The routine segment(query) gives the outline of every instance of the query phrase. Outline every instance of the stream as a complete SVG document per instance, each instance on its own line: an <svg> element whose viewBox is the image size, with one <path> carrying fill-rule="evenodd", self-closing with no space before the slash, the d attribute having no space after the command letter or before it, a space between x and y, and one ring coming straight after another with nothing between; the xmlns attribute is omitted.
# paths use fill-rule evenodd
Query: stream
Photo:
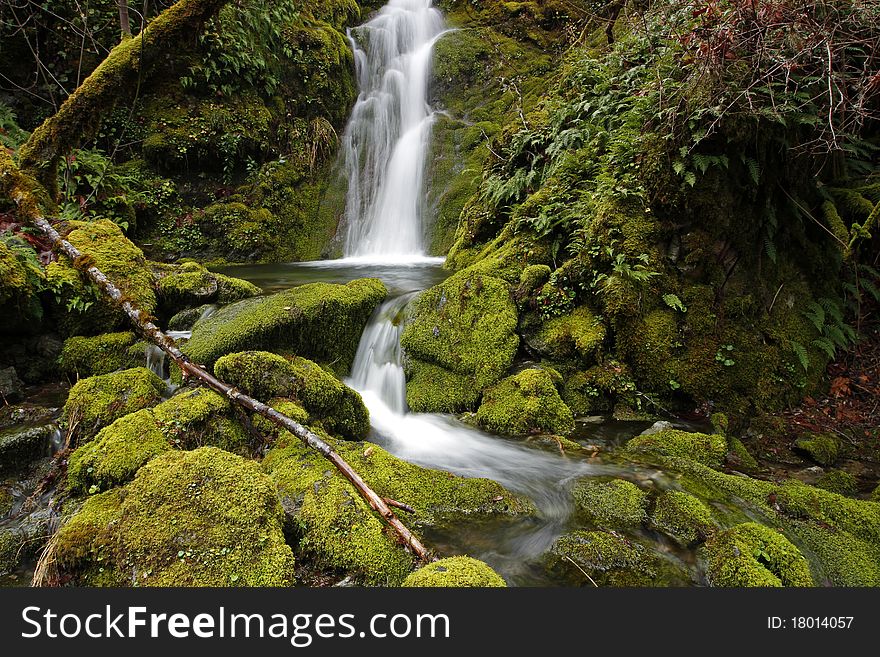
<svg viewBox="0 0 880 657"><path fill-rule="evenodd" d="M433 46L447 32L442 15L429 0L392 0L363 25L349 31L360 92L342 140L340 162L348 183L345 214L340 232L344 237L343 259L299 264L250 265L224 268L223 273L252 281L268 293L312 282L344 283L357 278L379 277L389 289L388 299L377 309L363 332L351 374L345 382L360 393L371 415L371 440L408 462L465 476L489 478L534 501L538 516L426 528L424 537L441 554L469 554L490 563L511 585L556 584L540 566L540 558L560 535L572 528L573 504L569 488L575 479L586 476L615 476L630 479L643 486L666 482L662 473L579 456L571 457L526 442L488 434L448 415L409 413L405 400L406 385L400 341L404 308L417 293L442 281L449 274L442 268L443 258L430 257L424 248L426 217L424 176L435 113L427 102ZM619 444L650 426L651 422L608 423L581 420L579 436L584 444ZM654 538L663 553L673 550L659 537ZM672 557L684 563L691 560L689 554Z"/></svg>

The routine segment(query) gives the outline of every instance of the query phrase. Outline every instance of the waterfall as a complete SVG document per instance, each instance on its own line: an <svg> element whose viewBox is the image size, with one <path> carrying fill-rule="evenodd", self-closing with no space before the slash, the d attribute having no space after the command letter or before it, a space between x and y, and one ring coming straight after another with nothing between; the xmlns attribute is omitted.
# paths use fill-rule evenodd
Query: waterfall
<svg viewBox="0 0 880 657"><path fill-rule="evenodd" d="M433 47L445 28L442 16L429 0L391 0L373 19L349 32L355 58L360 93L342 140L343 167L348 183L345 215L347 230L344 256L385 261L415 259L424 256L423 216L424 210L424 172L434 115L426 100Z"/></svg>

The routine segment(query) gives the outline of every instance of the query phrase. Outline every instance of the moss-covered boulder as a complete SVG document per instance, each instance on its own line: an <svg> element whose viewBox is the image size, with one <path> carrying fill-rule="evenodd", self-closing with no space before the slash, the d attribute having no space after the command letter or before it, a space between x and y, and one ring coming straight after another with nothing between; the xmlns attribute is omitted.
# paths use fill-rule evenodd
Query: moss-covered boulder
<svg viewBox="0 0 880 657"><path fill-rule="evenodd" d="M294 557L282 534L283 513L276 489L257 463L208 446L191 452L174 451L163 454L142 468L133 482L122 488L92 497L59 531L55 553L61 576L78 585L106 584L160 586L291 586L294 580Z"/></svg>
<svg viewBox="0 0 880 657"><path fill-rule="evenodd" d="M716 526L709 509L700 499L683 491L669 490L659 495L656 499L650 517L650 523L653 528L667 535L683 546L689 546L703 540L715 530Z"/></svg>
<svg viewBox="0 0 880 657"><path fill-rule="evenodd" d="M108 220L101 220L93 222L73 221L68 224L73 228L65 238L79 249L88 262L98 268L122 290L124 296L145 313L151 314L156 311L157 301L154 291L152 274L142 250L124 236L119 226ZM71 312L60 313L58 322L70 334L106 332L124 324L127 320L124 314L112 301L96 291L91 285L84 282L82 276L63 255L58 260L50 264L46 269L47 284L54 289L61 301Z"/></svg>
<svg viewBox="0 0 880 657"><path fill-rule="evenodd" d="M411 409L417 412L454 412L472 410L479 399L481 390L495 383L506 373L513 361L519 342L516 332L517 314L507 283L496 277L466 270L453 276L444 282L423 292L410 306L408 320L401 337L401 344L406 353L407 385L407 401Z"/></svg>
<svg viewBox="0 0 880 657"><path fill-rule="evenodd" d="M290 436L278 438L278 446L267 454L263 464L277 485L301 552L316 568L345 573L366 584L399 585L412 569L412 557L386 531L383 523L346 479L317 454ZM400 518L406 523L429 524L445 519L467 516L516 515L534 513L534 508L529 503L511 494L498 484L489 480L463 478L444 472L430 470L399 460L379 447L368 443L337 442L336 449L378 494L408 504L415 509L416 515Z"/></svg>
<svg viewBox="0 0 880 657"><path fill-rule="evenodd" d="M374 309L385 297L387 288L377 279L360 279L344 285L318 283L305 285L268 296L236 302L221 309L215 314L198 323L183 350L195 362L211 366L223 355L250 349L262 349L300 355L328 365L336 372L347 373L353 361L362 331Z"/></svg>
<svg viewBox="0 0 880 657"><path fill-rule="evenodd" d="M577 366L588 367L593 364L597 352L605 339L606 329L602 321L587 306L581 306L567 314L546 319L524 337L526 345L537 354L557 362L571 362Z"/></svg>
<svg viewBox="0 0 880 657"><path fill-rule="evenodd" d="M757 523L744 523L719 533L706 542L707 578L712 586L731 587L808 587L814 585L808 563L798 549L782 534L776 530Z"/></svg>
<svg viewBox="0 0 880 657"><path fill-rule="evenodd" d="M174 448L193 449L207 445L220 447L227 450L248 453L249 435L233 417L231 403L219 394L202 388L182 392L157 406L123 416L99 432L94 440L76 449L69 458L67 486L74 492L105 489L129 482L141 467L158 455Z"/></svg>
<svg viewBox="0 0 880 657"><path fill-rule="evenodd" d="M216 311L217 307L212 304L206 304L192 308L187 308L176 313L168 320L167 327L169 331L191 331L196 322L202 318Z"/></svg>
<svg viewBox="0 0 880 657"><path fill-rule="evenodd" d="M269 352L240 352L222 357L215 364L215 372L219 378L261 400L285 397L297 402L310 413L307 421L311 425L318 424L330 432L351 440L361 440L366 438L369 431L369 414L359 394L313 362L301 357L286 358Z"/></svg>
<svg viewBox="0 0 880 657"><path fill-rule="evenodd" d="M477 422L491 432L512 435L540 432L565 435L574 430L574 415L562 400L548 372L544 370L528 369L503 380L486 390L476 415Z"/></svg>
<svg viewBox="0 0 880 657"><path fill-rule="evenodd" d="M125 415L158 404L166 390L166 383L146 368L135 368L114 373L81 379L71 389L64 407L62 418L67 427L71 445L81 444L90 440L103 428Z"/></svg>
<svg viewBox="0 0 880 657"><path fill-rule="evenodd" d="M493 569L483 562L473 558L464 556L446 558L424 566L406 577L401 586L406 587L506 587L506 582Z"/></svg>
<svg viewBox="0 0 880 657"><path fill-rule="evenodd" d="M597 481L593 479L582 479L575 486L572 493L579 512L592 524L603 529L631 529L640 526L647 518L646 510L648 497L646 493L631 482L619 479L608 481Z"/></svg>
<svg viewBox="0 0 880 657"><path fill-rule="evenodd" d="M60 369L71 378L83 378L110 373L122 369L132 368L144 365L146 360L143 346L132 332L120 332L103 334L92 337L73 336L65 340L59 360Z"/></svg>
<svg viewBox="0 0 880 657"><path fill-rule="evenodd" d="M672 585L682 585L688 582L686 576L643 545L617 534L603 531L575 531L558 538L544 558L544 562L551 574L564 584L586 586L641 587Z"/></svg>
<svg viewBox="0 0 880 657"><path fill-rule="evenodd" d="M169 315L177 313L182 309L195 307L213 303L227 304L261 294L262 290L248 281L210 272L198 263L190 262L178 266L166 265L153 269L158 279L156 285L159 302L163 310Z"/></svg>
<svg viewBox="0 0 880 657"><path fill-rule="evenodd" d="M815 482L815 486L838 494L851 496L857 494L858 490L858 481L855 476L848 472L841 470L832 470L822 474Z"/></svg>
<svg viewBox="0 0 880 657"><path fill-rule="evenodd" d="M667 429L654 434L636 436L626 444L625 451L634 455L641 453L676 458L685 458L715 468L721 468L727 451L727 442L723 435L694 433L672 429Z"/></svg>
<svg viewBox="0 0 880 657"><path fill-rule="evenodd" d="M840 450L840 444L837 438L830 434L825 433L821 434L809 433L794 441L794 449L803 454L820 465L827 466L832 465L838 458Z"/></svg>
<svg viewBox="0 0 880 657"><path fill-rule="evenodd" d="M637 401L635 397L636 386L627 367L623 364L609 359L602 364L594 366L585 371L577 371L565 379L562 391L563 400L577 416L610 412L619 403L634 405Z"/></svg>

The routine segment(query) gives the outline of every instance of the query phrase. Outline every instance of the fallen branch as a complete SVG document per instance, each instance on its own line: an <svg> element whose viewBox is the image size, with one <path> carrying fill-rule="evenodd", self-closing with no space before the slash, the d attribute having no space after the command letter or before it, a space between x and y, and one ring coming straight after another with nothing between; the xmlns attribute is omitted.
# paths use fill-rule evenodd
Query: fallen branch
<svg viewBox="0 0 880 657"><path fill-rule="evenodd" d="M125 298L121 290L95 266L88 266L89 260L74 246L60 235L43 216L33 217L32 223L50 239L55 247L66 255L77 268L83 270L95 284L119 305L143 336L155 344L176 363L186 377L192 377L225 396L238 405L262 416L296 436L303 442L326 458L346 477L369 504L395 532L399 541L425 562L432 560L425 547L397 517L383 498L370 488L355 470L327 443L307 428L264 403L245 394L216 378L201 366L193 363L177 348L175 341L160 330L144 313Z"/></svg>

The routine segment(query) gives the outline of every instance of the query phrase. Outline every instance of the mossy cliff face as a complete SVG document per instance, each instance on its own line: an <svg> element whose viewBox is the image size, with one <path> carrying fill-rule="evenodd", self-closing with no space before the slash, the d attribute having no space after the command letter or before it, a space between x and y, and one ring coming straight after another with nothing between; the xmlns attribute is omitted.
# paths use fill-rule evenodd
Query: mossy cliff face
<svg viewBox="0 0 880 657"><path fill-rule="evenodd" d="M203 63L194 62L182 85L175 78L150 94L140 109L141 130L145 133L142 154L150 168L178 183L174 194L177 218L150 212L145 233L158 255L218 261L292 261L317 259L328 251L340 217L337 211L324 203L339 136L357 94L353 55L344 30L359 18L359 5L351 0L315 1L304 3L281 3L273 9L271 26L257 17L267 10L258 4L230 6L222 11L204 39ZM252 51L249 58L236 55L245 42ZM192 172L208 173L207 180L193 180Z"/></svg>
<svg viewBox="0 0 880 657"><path fill-rule="evenodd" d="M401 344L406 353L406 367L408 375L407 401L411 409L417 412L452 412L474 409L482 389L498 381L512 364L519 342L516 333L516 309L506 283L498 277L465 271L422 293L407 311L410 317L401 337Z"/></svg>
<svg viewBox="0 0 880 657"><path fill-rule="evenodd" d="M362 331L374 309L386 296L384 284L375 279L360 279L344 285L316 283L306 285L265 297L241 301L225 307L212 316L198 323L183 350L195 362L210 366L223 355L248 349L264 349L303 356L330 367L334 372L345 373L350 369Z"/></svg>
<svg viewBox="0 0 880 657"><path fill-rule="evenodd" d="M214 448L203 448L190 452L171 451L160 456L141 469L134 481L125 487L94 496L59 530L55 552L62 582L78 585L214 586L292 586L294 579L294 556L282 533L283 514L277 491L258 464Z"/></svg>
<svg viewBox="0 0 880 657"><path fill-rule="evenodd" d="M215 363L214 370L220 379L259 399L288 398L308 412L307 422L311 426L315 426L347 439L364 440L369 432L369 414L361 399L360 395L313 362L301 357L286 358L267 352L241 352L222 357Z"/></svg>
<svg viewBox="0 0 880 657"><path fill-rule="evenodd" d="M584 39L556 58L539 78L542 101L529 104L529 85L513 76L524 99L514 104L515 111L477 143L489 145L478 172L470 162L463 176L473 193L456 192L454 215L457 233L446 264L455 271L494 259L516 238L537 243L525 265L551 267L537 281L524 281L518 296L521 335L531 355L551 360L567 376L613 360L627 367L636 389L672 406L708 402L741 416L782 407L816 386L828 361L830 335L839 335L835 312L817 314L815 306L842 307L837 242L802 216L765 171L785 171L786 189L817 217L822 200L807 164L774 144L801 139L754 116L754 123L719 118L713 139L703 139L701 126L682 136L661 117L670 89L656 85L661 78L675 85L686 75L674 42L658 50L627 19L663 29L670 7L655 3L632 7L640 18L611 12L612 25L586 19L596 3L448 3L451 22L479 26L523 43L539 43L550 34L556 48L566 41L554 32L561 24L576 25ZM435 71L440 99L458 78L475 89L492 65L492 42L476 28L450 34L446 51L441 39ZM842 222L866 221L876 201L861 191L856 214ZM455 148L441 143L437 160L448 167ZM842 208L853 195L826 193ZM446 128L443 121L437 130L464 135L468 127ZM449 103L454 120L469 111ZM682 85L683 105L695 101ZM483 127L476 116L469 122L474 131ZM617 36L609 46L607 33Z"/></svg>

